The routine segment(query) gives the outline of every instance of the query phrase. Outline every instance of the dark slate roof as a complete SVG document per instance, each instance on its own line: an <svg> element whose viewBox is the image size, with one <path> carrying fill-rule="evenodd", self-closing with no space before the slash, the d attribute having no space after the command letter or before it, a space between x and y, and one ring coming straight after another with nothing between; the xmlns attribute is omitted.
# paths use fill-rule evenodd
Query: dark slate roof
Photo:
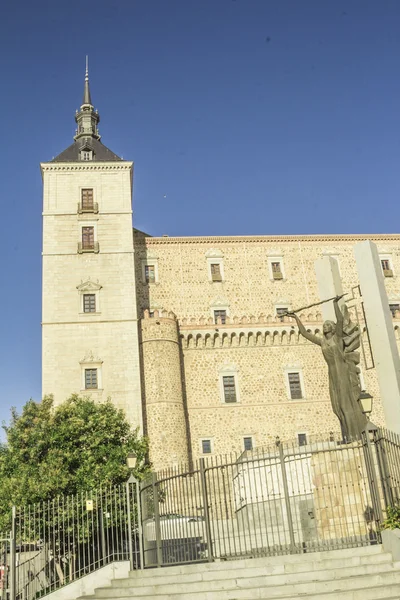
<svg viewBox="0 0 400 600"><path fill-rule="evenodd" d="M49 162L76 162L80 161L80 152L83 147L92 149L94 153L93 162L97 161L101 162L106 161L121 161L122 159L105 146L98 140L94 138L80 138L65 150Z"/></svg>

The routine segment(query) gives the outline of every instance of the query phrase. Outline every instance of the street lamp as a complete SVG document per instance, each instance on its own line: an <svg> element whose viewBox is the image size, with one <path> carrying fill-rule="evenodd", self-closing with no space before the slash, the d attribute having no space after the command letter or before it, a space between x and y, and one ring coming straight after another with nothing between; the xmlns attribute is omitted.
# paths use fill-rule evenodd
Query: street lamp
<svg viewBox="0 0 400 600"><path fill-rule="evenodd" d="M135 469L137 462L137 457L135 453L131 452L132 453L128 453L126 461L127 466L130 471L132 471Z"/></svg>
<svg viewBox="0 0 400 600"><path fill-rule="evenodd" d="M362 390L358 402L360 403L361 409L364 415L366 415L368 420L369 420L369 415L371 414L372 410L373 400L373 396L367 392L368 391Z"/></svg>

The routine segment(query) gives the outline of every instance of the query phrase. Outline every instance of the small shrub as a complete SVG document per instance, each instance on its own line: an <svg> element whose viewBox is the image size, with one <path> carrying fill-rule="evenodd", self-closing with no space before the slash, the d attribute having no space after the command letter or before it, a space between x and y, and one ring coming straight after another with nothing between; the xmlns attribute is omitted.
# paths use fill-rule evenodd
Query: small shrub
<svg viewBox="0 0 400 600"><path fill-rule="evenodd" d="M387 507L387 517L382 524L382 529L389 529L391 530L396 529L400 529L400 504L395 505Z"/></svg>

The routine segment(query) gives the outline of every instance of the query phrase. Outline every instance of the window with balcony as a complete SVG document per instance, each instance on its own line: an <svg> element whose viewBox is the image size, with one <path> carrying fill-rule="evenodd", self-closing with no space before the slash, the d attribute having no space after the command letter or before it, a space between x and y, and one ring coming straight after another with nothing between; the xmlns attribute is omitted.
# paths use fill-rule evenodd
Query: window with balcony
<svg viewBox="0 0 400 600"><path fill-rule="evenodd" d="M78 213L98 213L98 204L94 202L94 190L91 188L85 188L81 190L81 200L78 204Z"/></svg>
<svg viewBox="0 0 400 600"><path fill-rule="evenodd" d="M95 227L91 225L89 226L86 225L81 227L81 242L78 243L78 253L92 252L99 253L99 245L95 238Z"/></svg>

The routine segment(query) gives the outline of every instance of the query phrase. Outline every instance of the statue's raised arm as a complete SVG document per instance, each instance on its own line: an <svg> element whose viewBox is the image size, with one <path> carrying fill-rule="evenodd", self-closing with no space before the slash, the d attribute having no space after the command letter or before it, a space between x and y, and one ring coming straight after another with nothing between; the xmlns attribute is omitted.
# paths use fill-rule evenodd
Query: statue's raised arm
<svg viewBox="0 0 400 600"><path fill-rule="evenodd" d="M295 319L301 335L313 343L318 345L321 346L322 342L322 338L313 334L312 334L306 330L303 324L300 319L296 313L288 313L288 316L293 318Z"/></svg>

